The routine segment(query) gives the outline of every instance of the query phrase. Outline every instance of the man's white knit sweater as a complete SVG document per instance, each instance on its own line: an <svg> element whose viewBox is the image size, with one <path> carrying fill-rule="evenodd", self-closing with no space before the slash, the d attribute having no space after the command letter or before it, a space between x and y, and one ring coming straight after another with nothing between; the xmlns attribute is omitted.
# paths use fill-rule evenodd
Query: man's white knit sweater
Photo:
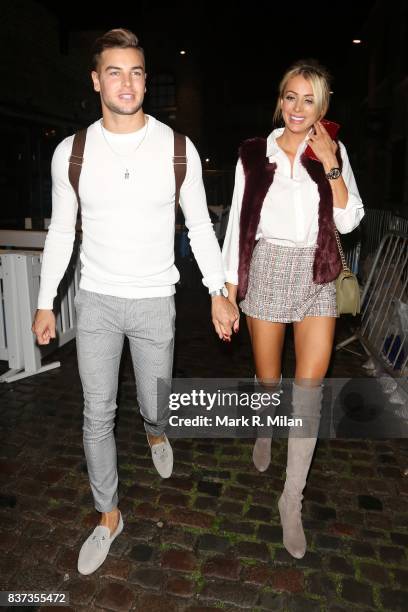
<svg viewBox="0 0 408 612"><path fill-rule="evenodd" d="M174 150L173 130L149 115L146 127L129 135L107 132L98 120L88 128L79 188L81 203L83 236L81 254L82 269L80 287L88 291L128 298L167 296L174 293L179 274L174 264L174 213L175 183L172 159ZM71 153L73 136L62 141L55 150L52 162L52 218L44 249L38 309L51 309L58 285L64 274L72 253L77 213L76 197L68 178L68 160ZM220 251L208 213L199 156L192 142L187 137L187 171L180 195L180 202L185 218L192 249L203 276L203 283L211 290L222 288L225 279Z"/></svg>

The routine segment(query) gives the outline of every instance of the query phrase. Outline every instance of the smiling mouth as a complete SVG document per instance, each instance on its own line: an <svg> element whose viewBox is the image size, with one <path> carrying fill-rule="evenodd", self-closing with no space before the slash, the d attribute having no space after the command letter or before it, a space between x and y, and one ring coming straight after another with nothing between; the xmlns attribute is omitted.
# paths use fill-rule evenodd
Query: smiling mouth
<svg viewBox="0 0 408 612"><path fill-rule="evenodd" d="M122 100L129 100L129 101L134 99L134 95L132 94L122 94L118 97Z"/></svg>
<svg viewBox="0 0 408 612"><path fill-rule="evenodd" d="M300 123L304 121L305 118L303 117L298 117L290 115L290 120L296 123Z"/></svg>

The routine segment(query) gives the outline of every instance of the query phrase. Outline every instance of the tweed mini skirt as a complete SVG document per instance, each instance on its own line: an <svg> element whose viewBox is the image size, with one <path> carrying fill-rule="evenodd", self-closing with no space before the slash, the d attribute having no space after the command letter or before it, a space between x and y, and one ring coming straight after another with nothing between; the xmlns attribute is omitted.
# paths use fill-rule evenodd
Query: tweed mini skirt
<svg viewBox="0 0 408 612"><path fill-rule="evenodd" d="M276 322L288 323L302 320L307 316L314 316L337 317L336 295L335 282L316 285L313 281L313 268L314 256L316 247L291 247L272 244L260 238L254 249L249 270L248 288L245 298L240 303L240 307L245 314L258 319Z"/></svg>

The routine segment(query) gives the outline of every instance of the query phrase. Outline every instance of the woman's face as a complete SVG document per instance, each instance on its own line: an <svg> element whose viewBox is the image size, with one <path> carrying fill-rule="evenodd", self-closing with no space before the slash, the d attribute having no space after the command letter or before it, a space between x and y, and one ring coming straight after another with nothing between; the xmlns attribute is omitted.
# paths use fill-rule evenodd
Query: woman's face
<svg viewBox="0 0 408 612"><path fill-rule="evenodd" d="M316 108L316 104L311 83L301 75L290 78L286 85L281 103L281 109L284 122L287 129L294 133L299 134L306 135L312 126L319 118Z"/></svg>

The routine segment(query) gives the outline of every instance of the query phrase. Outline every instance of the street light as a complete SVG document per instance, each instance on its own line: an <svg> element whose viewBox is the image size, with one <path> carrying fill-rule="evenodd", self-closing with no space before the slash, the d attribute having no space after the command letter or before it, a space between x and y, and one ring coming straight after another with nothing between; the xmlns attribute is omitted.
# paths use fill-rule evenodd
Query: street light
<svg viewBox="0 0 408 612"><path fill-rule="evenodd" d="M362 42L362 40L360 39L353 39L352 42L354 44L361 44Z"/></svg>
<svg viewBox="0 0 408 612"><path fill-rule="evenodd" d="M180 50L180 55L185 55L186 53L186 51L184 50Z"/></svg>

